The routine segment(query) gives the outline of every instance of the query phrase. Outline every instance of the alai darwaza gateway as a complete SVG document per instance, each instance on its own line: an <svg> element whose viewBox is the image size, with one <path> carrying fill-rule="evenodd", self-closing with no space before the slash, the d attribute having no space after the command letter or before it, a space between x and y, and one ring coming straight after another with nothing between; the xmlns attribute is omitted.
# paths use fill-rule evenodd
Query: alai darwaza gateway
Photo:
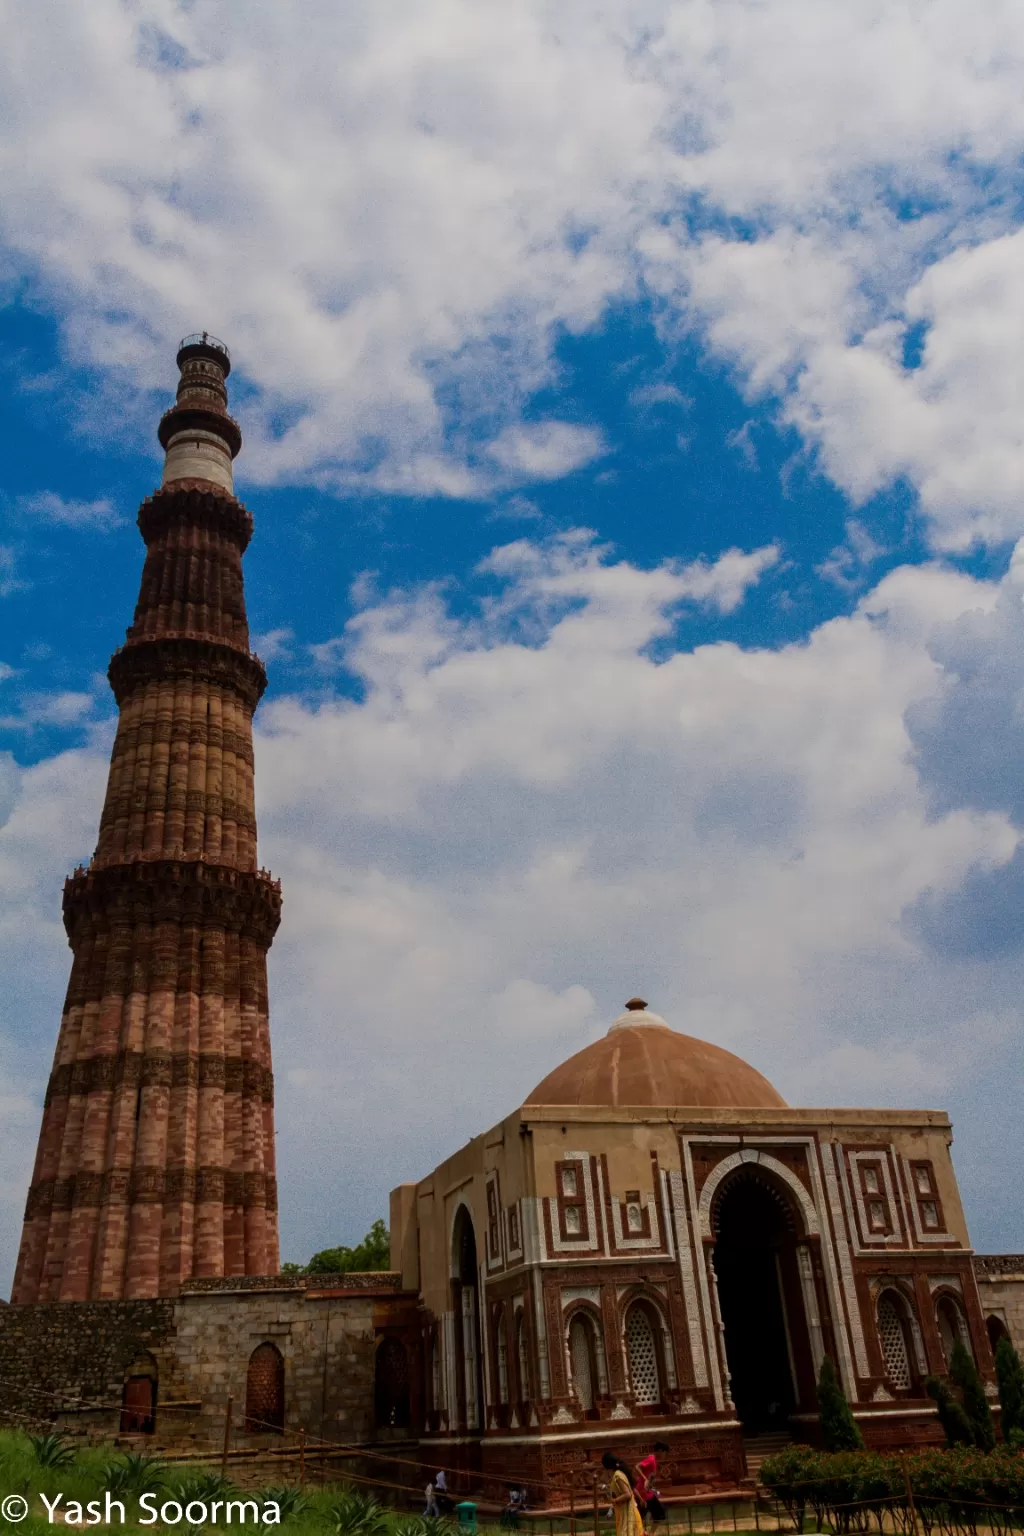
<svg viewBox="0 0 1024 1536"><path fill-rule="evenodd" d="M392 1261L406 1291L419 1291L425 1321L425 1454L503 1474L562 1477L610 1446L630 1460L656 1438L671 1448L661 1459L663 1485L692 1490L742 1479L752 1448L769 1446L785 1433L814 1439L816 1379L824 1354L832 1356L868 1445L911 1445L942 1440L924 1379L946 1370L953 1341L965 1341L992 1392L992 1359L952 1160L950 1119L936 1110L791 1109L756 1068L719 1047L681 1034L635 997L604 1036L552 1071L513 1114L470 1142L418 1183L403 1184L391 1195Z"/></svg>

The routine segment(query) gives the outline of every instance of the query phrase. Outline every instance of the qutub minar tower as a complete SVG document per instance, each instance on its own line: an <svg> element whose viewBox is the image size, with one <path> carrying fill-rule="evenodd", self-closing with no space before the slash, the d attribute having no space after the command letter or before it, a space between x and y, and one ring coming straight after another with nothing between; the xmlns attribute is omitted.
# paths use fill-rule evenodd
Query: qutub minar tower
<svg viewBox="0 0 1024 1536"><path fill-rule="evenodd" d="M227 412L228 349L205 333L185 338L176 357L181 375L175 404L161 419L158 436L167 455L160 489L141 506L137 523L148 548L134 620L107 673L120 711L95 855L65 883L62 913L74 958L42 1123L12 1297L16 1303L175 1296L186 1277L276 1273L279 1268L273 1103L266 956L280 919L281 886L257 866L251 718L267 683L264 668L250 649L240 561L252 533L252 517L233 494L232 461L241 447L241 431Z"/></svg>

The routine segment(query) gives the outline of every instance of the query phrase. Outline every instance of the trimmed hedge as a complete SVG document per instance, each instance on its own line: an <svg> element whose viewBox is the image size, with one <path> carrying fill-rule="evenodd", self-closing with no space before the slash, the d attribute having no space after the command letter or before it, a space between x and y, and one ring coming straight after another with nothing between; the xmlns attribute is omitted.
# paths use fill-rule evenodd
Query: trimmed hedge
<svg viewBox="0 0 1024 1536"><path fill-rule="evenodd" d="M1024 1528L1024 1454L1003 1446L987 1454L973 1446L948 1450L930 1449L902 1454L884 1454L866 1451L828 1454L803 1446L795 1446L763 1462L761 1478L801 1530L805 1511L811 1510L821 1530L826 1523L837 1533L880 1530L886 1514L899 1527L910 1528L906 1491L907 1477L923 1531L974 1533L980 1523L1007 1530ZM985 1511L979 1506L995 1506L998 1515Z"/></svg>

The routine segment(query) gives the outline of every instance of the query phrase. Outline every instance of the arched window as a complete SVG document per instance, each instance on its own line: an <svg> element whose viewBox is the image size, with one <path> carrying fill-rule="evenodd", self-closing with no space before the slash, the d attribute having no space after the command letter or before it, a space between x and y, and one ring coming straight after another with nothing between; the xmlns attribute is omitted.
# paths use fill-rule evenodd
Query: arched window
<svg viewBox="0 0 1024 1536"><path fill-rule="evenodd" d="M247 1433L282 1432L284 1427L284 1360L276 1345L265 1341L255 1349L250 1357L247 1374L245 1416L245 1429Z"/></svg>
<svg viewBox="0 0 1024 1536"><path fill-rule="evenodd" d="M506 1326L506 1316L504 1308L499 1308L496 1317L496 1356L498 1387L498 1402L504 1406L509 1402L508 1349Z"/></svg>
<svg viewBox="0 0 1024 1536"><path fill-rule="evenodd" d="M1002 1338L1009 1338L1009 1334L1005 1323L1003 1319L993 1314L986 1317L986 1329L993 1354Z"/></svg>
<svg viewBox="0 0 1024 1536"><path fill-rule="evenodd" d="M595 1411L596 1364L592 1326L584 1316L577 1312L570 1323L568 1343L573 1391L582 1409L587 1413Z"/></svg>
<svg viewBox="0 0 1024 1536"><path fill-rule="evenodd" d="M454 1356L456 1364L455 1401L448 1407L461 1428L475 1429L480 1427L482 1395L481 1349L480 1344L481 1320L478 1303L478 1282L477 1249L472 1219L466 1204L460 1204L453 1223L451 1259L451 1283L454 1318Z"/></svg>
<svg viewBox="0 0 1024 1536"><path fill-rule="evenodd" d="M531 1397L529 1363L524 1314L520 1308L516 1315L516 1350L519 1381L519 1398L522 1403L528 1403Z"/></svg>
<svg viewBox="0 0 1024 1536"><path fill-rule="evenodd" d="M650 1407L661 1403L663 1397L655 1332L648 1309L644 1304L637 1302L630 1307L626 1320L625 1338L631 1388L637 1405L641 1407Z"/></svg>
<svg viewBox="0 0 1024 1536"><path fill-rule="evenodd" d="M400 1340L393 1337L385 1337L378 1346L375 1363L375 1415L378 1428L407 1428L410 1423L409 1374L406 1352Z"/></svg>
<svg viewBox="0 0 1024 1536"><path fill-rule="evenodd" d="M120 1430L121 1434L152 1434L155 1429L155 1417L158 1376L156 1362L148 1353L137 1358L126 1370L123 1391Z"/></svg>
<svg viewBox="0 0 1024 1536"><path fill-rule="evenodd" d="M936 1307L936 1317L946 1365L950 1367L954 1344L958 1340L963 1344L968 1353L972 1353L965 1319L959 1306L952 1296L946 1294L939 1298Z"/></svg>
<svg viewBox="0 0 1024 1536"><path fill-rule="evenodd" d="M905 1327L905 1312L902 1300L890 1291L885 1291L878 1301L877 1318L879 1340L887 1378L894 1386L901 1389L909 1389L912 1383L911 1366Z"/></svg>
<svg viewBox="0 0 1024 1536"><path fill-rule="evenodd" d="M436 1327L430 1334L430 1379L431 1409L435 1412L441 1408L440 1340Z"/></svg>

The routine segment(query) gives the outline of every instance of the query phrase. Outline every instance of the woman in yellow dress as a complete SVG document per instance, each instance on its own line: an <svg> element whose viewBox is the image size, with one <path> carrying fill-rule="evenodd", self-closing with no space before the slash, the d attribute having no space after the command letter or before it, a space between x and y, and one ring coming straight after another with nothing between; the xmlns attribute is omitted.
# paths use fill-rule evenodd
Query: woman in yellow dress
<svg viewBox="0 0 1024 1536"><path fill-rule="evenodd" d="M642 1520L635 1499L625 1464L610 1452L605 1452L602 1458L602 1466L611 1473L610 1484L610 1498L614 1511L617 1536L644 1536Z"/></svg>

